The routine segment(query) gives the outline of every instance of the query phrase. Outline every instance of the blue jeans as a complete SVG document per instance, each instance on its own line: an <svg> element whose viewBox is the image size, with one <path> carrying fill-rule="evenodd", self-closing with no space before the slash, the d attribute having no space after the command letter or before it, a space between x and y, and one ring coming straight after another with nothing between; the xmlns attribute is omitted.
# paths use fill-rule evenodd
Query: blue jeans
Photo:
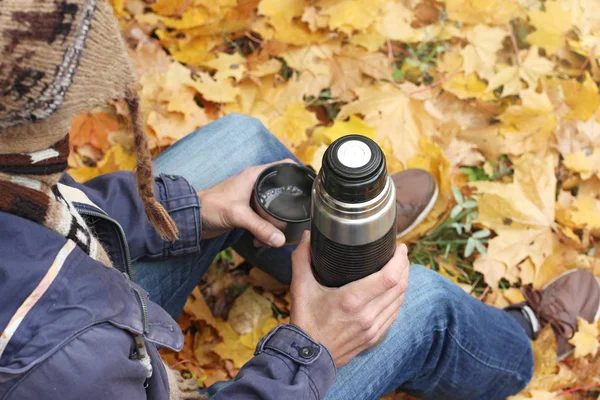
<svg viewBox="0 0 600 400"><path fill-rule="evenodd" d="M326 400L375 399L397 388L421 398L440 399L503 399L520 391L529 381L533 372L533 357L530 341L519 324L504 311L485 305L442 276L421 266L413 265L410 271L408 289L398 319L391 327L384 341L376 347L361 354L338 370L333 386L326 395ZM210 187L247 167L295 157L256 119L238 115L231 115L210 124L189 135L168 149L155 160L155 172L183 175L198 190ZM218 252L231 246L248 261L284 282L291 280L291 254L294 246L258 251L252 244L252 236L243 230L235 230L216 238L202 241L201 253L163 261L133 263L138 284L149 292L151 299L161 305L175 318L179 315L188 296L198 283Z"/></svg>

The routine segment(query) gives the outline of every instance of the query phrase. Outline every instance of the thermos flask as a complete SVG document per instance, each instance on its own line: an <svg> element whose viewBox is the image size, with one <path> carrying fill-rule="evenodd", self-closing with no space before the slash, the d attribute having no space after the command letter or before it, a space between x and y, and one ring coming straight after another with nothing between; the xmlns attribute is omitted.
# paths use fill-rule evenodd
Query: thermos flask
<svg viewBox="0 0 600 400"><path fill-rule="evenodd" d="M333 142L325 152L321 169L312 187L311 226L311 258L313 273L318 281L325 286L338 287L362 278L379 270L392 258L396 247L396 207L395 186L386 169L386 161L382 150L372 139L358 135L347 135Z"/></svg>

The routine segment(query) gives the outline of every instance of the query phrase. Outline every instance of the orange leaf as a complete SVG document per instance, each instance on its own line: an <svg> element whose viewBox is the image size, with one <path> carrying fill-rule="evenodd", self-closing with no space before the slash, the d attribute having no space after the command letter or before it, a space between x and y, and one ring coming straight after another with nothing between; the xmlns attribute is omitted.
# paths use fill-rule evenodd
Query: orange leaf
<svg viewBox="0 0 600 400"><path fill-rule="evenodd" d="M73 146L80 146L89 144L105 153L109 149L110 145L108 140L108 136L111 132L119 129L119 124L113 117L103 112L94 113L90 112L85 112L77 115L73 120L70 132L70 141Z"/></svg>

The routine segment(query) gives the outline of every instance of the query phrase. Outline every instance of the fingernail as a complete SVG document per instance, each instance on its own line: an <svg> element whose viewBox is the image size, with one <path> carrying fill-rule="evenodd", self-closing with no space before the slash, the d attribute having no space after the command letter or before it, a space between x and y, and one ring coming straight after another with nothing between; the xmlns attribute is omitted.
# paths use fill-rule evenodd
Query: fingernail
<svg viewBox="0 0 600 400"><path fill-rule="evenodd" d="M406 244L402 243L400 246L400 250L405 254L407 254L408 250Z"/></svg>
<svg viewBox="0 0 600 400"><path fill-rule="evenodd" d="M268 242L271 246L275 247L279 247L284 245L285 243L285 236L280 232L276 232L271 235L271 236Z"/></svg>

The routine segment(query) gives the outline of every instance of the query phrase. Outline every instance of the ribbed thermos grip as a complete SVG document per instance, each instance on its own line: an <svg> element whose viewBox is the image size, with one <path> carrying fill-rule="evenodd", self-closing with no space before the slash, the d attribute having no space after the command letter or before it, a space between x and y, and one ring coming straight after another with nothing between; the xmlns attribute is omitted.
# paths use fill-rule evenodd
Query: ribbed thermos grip
<svg viewBox="0 0 600 400"><path fill-rule="evenodd" d="M395 251L396 232L394 223L389 231L381 238L368 244L357 246L350 246L334 242L326 237L314 226L311 230L312 268L314 276L322 285L330 287L339 287L356 280L360 279L380 270L392 257Z"/></svg>

